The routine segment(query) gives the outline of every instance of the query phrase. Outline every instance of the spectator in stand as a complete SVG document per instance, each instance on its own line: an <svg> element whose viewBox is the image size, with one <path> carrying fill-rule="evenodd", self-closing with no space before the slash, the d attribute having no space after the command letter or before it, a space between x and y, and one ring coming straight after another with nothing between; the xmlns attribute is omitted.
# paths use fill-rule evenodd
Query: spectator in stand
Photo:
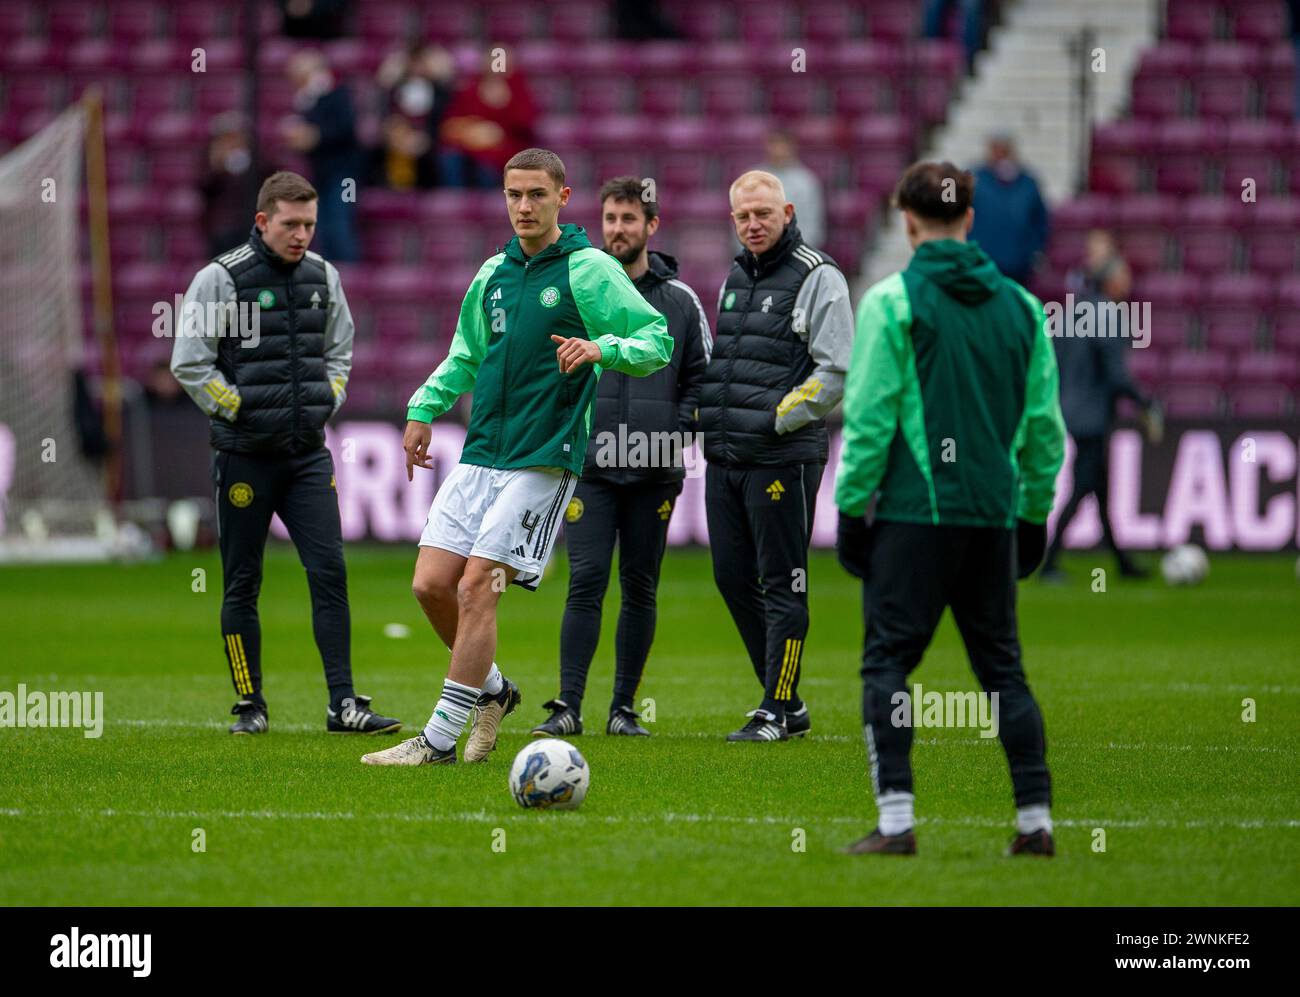
<svg viewBox="0 0 1300 997"><path fill-rule="evenodd" d="M974 223L970 236L994 261L1003 275L1026 287L1031 278L1039 255L1045 247L1048 236L1048 212L1036 180L1018 161L1012 137L1006 133L997 133L989 137L986 162L975 168Z"/></svg>
<svg viewBox="0 0 1300 997"><path fill-rule="evenodd" d="M754 169L772 174L780 179L790 202L794 205L803 239L807 244L819 249L824 246L825 226L824 196L821 181L816 174L799 160L796 140L790 132L778 128L768 134L766 141L766 161Z"/></svg>
<svg viewBox="0 0 1300 997"><path fill-rule="evenodd" d="M1094 309L1095 337L1054 337L1060 384L1060 403L1067 429L1075 443L1072 493L1060 516L1040 574L1044 581L1060 581L1065 577L1057 565L1064 534L1086 495L1096 496L1105 545L1114 553L1122 577L1144 578L1149 573L1118 546L1111 527L1108 498L1108 453L1117 400L1127 398L1143 408L1141 422L1149 443L1158 443L1162 435L1162 420L1159 407L1132 382L1125 363L1130 341L1108 325L1118 317L1111 310L1095 307L1107 302L1127 302L1131 287L1131 275L1111 233L1095 229L1087 238L1084 265L1067 276L1067 288L1074 296L1076 311L1081 304Z"/></svg>
<svg viewBox="0 0 1300 997"><path fill-rule="evenodd" d="M249 135L239 112L227 112L214 117L211 126L212 135L200 184L200 190L203 200L203 229L209 256L216 256L246 241L248 236L247 205L255 196L260 183L259 174L252 159Z"/></svg>
<svg viewBox="0 0 1300 997"><path fill-rule="evenodd" d="M434 187L438 181L438 127L451 99L455 68L451 55L441 45L417 43L388 55L377 72L376 81L384 92L384 114L381 126L381 144L375 149L372 176L375 183L397 190Z"/></svg>
<svg viewBox="0 0 1300 997"><path fill-rule="evenodd" d="M683 38L682 33L662 14L658 0L614 0L612 7L615 37L635 41L652 40L673 40Z"/></svg>
<svg viewBox="0 0 1300 997"><path fill-rule="evenodd" d="M344 36L344 22L348 6L348 0L280 0L282 15L282 34L289 38L336 39Z"/></svg>
<svg viewBox="0 0 1300 997"><path fill-rule="evenodd" d="M460 87L447 110L439 134L446 148L441 158L442 181L447 186L491 189L500 187L505 164L516 154L534 145L533 125L537 110L523 79L514 71L495 71L493 56L488 55L480 73Z"/></svg>
<svg viewBox="0 0 1300 997"><path fill-rule="evenodd" d="M346 87L337 82L323 54L314 50L305 50L292 55L288 65L288 76L296 89L294 102L297 113L284 124L284 139L291 149L306 156L310 165L311 179L319 194L317 226L317 242L321 255L336 262L355 262L359 257L355 220L355 190L362 164L362 153L357 139L352 98Z"/></svg>
<svg viewBox="0 0 1300 997"><path fill-rule="evenodd" d="M1294 72L1295 87L1293 112L1296 119L1300 121L1300 0L1287 0L1291 43L1293 47L1295 67Z"/></svg>
<svg viewBox="0 0 1300 997"><path fill-rule="evenodd" d="M985 28L985 0L925 0L923 35L927 38L936 39L946 37L946 21L953 6L959 2L962 14L962 32L968 73L973 70L973 59L982 46Z"/></svg>

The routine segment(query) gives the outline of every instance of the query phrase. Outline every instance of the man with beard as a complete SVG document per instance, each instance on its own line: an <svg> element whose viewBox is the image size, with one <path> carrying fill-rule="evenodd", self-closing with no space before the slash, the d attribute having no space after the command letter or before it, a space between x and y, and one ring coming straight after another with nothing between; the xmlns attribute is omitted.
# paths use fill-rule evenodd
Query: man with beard
<svg viewBox="0 0 1300 997"><path fill-rule="evenodd" d="M532 730L536 736L564 736L582 733L581 707L588 671L599 641L602 602L609 582L614 545L617 540L622 599L616 636L616 674L606 734L645 737L649 732L638 721L633 702L654 637L658 579L671 515L685 476L683 456L693 437L699 388L711 347L710 330L699 299L690 287L678 279L675 258L647 250L648 240L659 229L658 204L650 195L650 183L629 175L608 180L600 190L604 250L615 257L648 303L664 315L673 343L669 364L644 378L610 371L599 380L593 425L583 475L564 515L571 572L560 642L560 695L545 704L551 716Z"/></svg>

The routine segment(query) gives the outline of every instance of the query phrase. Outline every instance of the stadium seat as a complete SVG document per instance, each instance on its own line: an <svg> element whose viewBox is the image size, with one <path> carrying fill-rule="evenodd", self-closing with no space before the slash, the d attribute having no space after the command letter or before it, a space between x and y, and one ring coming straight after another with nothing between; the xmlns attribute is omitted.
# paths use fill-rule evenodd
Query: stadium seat
<svg viewBox="0 0 1300 997"><path fill-rule="evenodd" d="M1266 43L1285 36L1288 30L1287 6L1274 0L1236 0L1225 6L1225 12L1229 21L1232 37L1242 41Z"/></svg>
<svg viewBox="0 0 1300 997"><path fill-rule="evenodd" d="M1223 409L1223 393L1218 385L1208 384L1190 384L1174 383L1167 386L1159 393L1166 415L1176 419L1212 419L1220 416Z"/></svg>
<svg viewBox="0 0 1300 997"><path fill-rule="evenodd" d="M866 9L868 34L871 38L897 41L901 41L914 38L919 34L921 9L920 4L912 0L874 0Z"/></svg>
<svg viewBox="0 0 1300 997"><path fill-rule="evenodd" d="M1174 117L1182 113L1189 100L1187 85L1193 74L1195 63L1194 50L1188 45L1178 42L1167 42L1145 52L1133 81L1132 108L1134 117L1161 119Z"/></svg>
<svg viewBox="0 0 1300 997"><path fill-rule="evenodd" d="M1172 0L1167 7L1166 31L1169 38L1180 41L1199 44L1211 40L1215 35L1218 16L1218 4L1211 0Z"/></svg>
<svg viewBox="0 0 1300 997"><path fill-rule="evenodd" d="M837 1L818 0L802 8L802 34L797 37L806 37L814 42L827 43L837 43L861 33L861 23L856 16L857 12L848 4Z"/></svg>
<svg viewBox="0 0 1300 997"><path fill-rule="evenodd" d="M1238 419L1290 419L1296 414L1294 389L1282 384L1269 383L1232 386L1229 392L1228 403L1229 414Z"/></svg>
<svg viewBox="0 0 1300 997"><path fill-rule="evenodd" d="M791 38L799 38L795 5L784 0L766 0L760 8L742 9L737 25L740 39L750 45L765 45Z"/></svg>
<svg viewBox="0 0 1300 997"><path fill-rule="evenodd" d="M1156 142L1158 157L1155 174L1155 185L1157 190L1165 193L1191 195L1205 189L1207 177L1206 166L1222 148L1223 129L1218 121L1191 119L1165 121L1158 126Z"/></svg>

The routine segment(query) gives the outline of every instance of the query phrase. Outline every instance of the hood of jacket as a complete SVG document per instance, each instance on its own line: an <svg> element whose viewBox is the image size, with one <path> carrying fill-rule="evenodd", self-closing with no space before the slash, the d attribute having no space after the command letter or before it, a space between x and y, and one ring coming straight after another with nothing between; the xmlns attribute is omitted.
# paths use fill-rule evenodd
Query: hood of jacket
<svg viewBox="0 0 1300 997"><path fill-rule="evenodd" d="M991 297L999 287L1002 275L992 260L976 243L944 239L924 242L916 250L908 269L918 272L939 286L951 297L967 305L980 303Z"/></svg>
<svg viewBox="0 0 1300 997"><path fill-rule="evenodd" d="M677 277L679 272L678 263L674 256L656 251L648 251L648 269L634 283L638 290L644 291L657 284Z"/></svg>
<svg viewBox="0 0 1300 997"><path fill-rule="evenodd" d="M517 235L510 240L504 248L505 254L518 262L540 261L556 256L564 256L579 249L589 248L591 244L583 227L572 224L562 224L560 228L561 235L558 239L530 258L523 250Z"/></svg>

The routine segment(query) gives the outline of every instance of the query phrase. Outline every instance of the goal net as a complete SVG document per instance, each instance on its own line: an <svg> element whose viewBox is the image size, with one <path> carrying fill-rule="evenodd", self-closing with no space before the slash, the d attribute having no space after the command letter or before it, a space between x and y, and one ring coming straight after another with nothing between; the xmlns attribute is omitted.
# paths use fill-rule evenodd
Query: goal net
<svg viewBox="0 0 1300 997"><path fill-rule="evenodd" d="M102 532L107 511L100 467L84 455L77 425L75 375L83 362L79 222L85 110L80 105L69 108L40 132L0 158L0 560L92 556L97 524Z"/></svg>

